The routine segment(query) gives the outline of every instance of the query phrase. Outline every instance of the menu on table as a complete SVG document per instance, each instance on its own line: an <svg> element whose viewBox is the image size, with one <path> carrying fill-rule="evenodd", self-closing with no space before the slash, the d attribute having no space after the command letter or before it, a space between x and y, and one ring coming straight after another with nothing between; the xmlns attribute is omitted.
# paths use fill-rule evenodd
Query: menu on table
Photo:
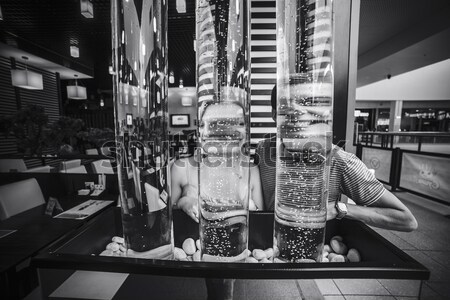
<svg viewBox="0 0 450 300"><path fill-rule="evenodd" d="M76 219L81 220L86 218L106 207L113 203L113 201L101 200L94 200L90 199L70 209L55 216L54 218Z"/></svg>

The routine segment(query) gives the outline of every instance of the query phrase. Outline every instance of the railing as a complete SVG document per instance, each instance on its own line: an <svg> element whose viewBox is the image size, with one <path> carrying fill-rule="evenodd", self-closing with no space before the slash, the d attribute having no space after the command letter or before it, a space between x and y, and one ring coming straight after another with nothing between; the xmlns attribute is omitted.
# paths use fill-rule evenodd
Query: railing
<svg viewBox="0 0 450 300"><path fill-rule="evenodd" d="M450 144L450 133L446 132L360 132L354 141L354 145L362 144L366 146L376 147L390 149L397 147L401 148L408 146L417 145L417 151L422 151L423 145L426 144L432 144L436 145L441 144Z"/></svg>
<svg viewBox="0 0 450 300"><path fill-rule="evenodd" d="M392 191L400 190L407 191L446 205L450 207L450 180L450 154L433 153L420 151L414 151L397 148L384 148L368 145L362 145L361 143L356 145L357 147L356 154L366 165L369 169L374 169L376 178L381 182L390 186Z"/></svg>

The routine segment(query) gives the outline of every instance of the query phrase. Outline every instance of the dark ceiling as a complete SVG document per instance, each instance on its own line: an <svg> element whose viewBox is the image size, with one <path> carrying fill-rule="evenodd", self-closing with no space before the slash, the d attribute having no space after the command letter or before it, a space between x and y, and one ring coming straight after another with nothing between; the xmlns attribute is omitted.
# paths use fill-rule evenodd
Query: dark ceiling
<svg viewBox="0 0 450 300"><path fill-rule="evenodd" d="M39 52L76 70L84 71L95 77L95 84L98 89L111 89L111 79L108 72L111 57L110 26L110 0L92 0L94 7L94 19L86 19L80 13L80 0L2 0L0 4L3 14L4 20L0 22L0 41L9 44L27 47L35 52ZM391 54L417 42L413 38L401 37L412 28L423 27L422 23L433 18L440 13L449 11L450 1L446 0L361 0L358 53L359 57L359 67L365 67ZM187 0L187 13L178 14L175 7L176 0L169 0L169 39L168 43L169 55L169 70L174 71L177 83L181 77L184 81L185 86L195 86L195 53L193 49L193 40L195 33L195 0ZM71 43L77 43L80 49L80 58L76 59L69 57L69 47ZM397 49L383 49L394 40L405 40ZM442 29L430 24L430 28L426 34L420 38L424 39ZM448 26L450 18L446 17L447 21L441 21L441 26Z"/></svg>

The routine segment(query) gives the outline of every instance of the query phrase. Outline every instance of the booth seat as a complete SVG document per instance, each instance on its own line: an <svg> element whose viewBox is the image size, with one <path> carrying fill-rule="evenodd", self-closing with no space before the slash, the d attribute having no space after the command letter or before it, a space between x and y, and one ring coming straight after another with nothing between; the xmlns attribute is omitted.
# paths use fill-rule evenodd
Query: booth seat
<svg viewBox="0 0 450 300"><path fill-rule="evenodd" d="M40 173L48 173L53 169L52 167L47 165L31 168L28 169L23 159L0 159L0 172L3 173L7 173L12 171L15 172L19 172Z"/></svg>
<svg viewBox="0 0 450 300"><path fill-rule="evenodd" d="M74 173L83 174L87 174L87 170L86 170L85 166L76 166L76 167L64 169L60 169L60 173Z"/></svg>
<svg viewBox="0 0 450 300"><path fill-rule="evenodd" d="M97 160L91 163L93 172L99 174L114 174L113 167L112 169L111 162L108 160Z"/></svg>
<svg viewBox="0 0 450 300"><path fill-rule="evenodd" d="M40 205L44 204L45 200L40 187L36 179L34 178L24 180L0 186L0 222L10 217L33 208Z"/></svg>

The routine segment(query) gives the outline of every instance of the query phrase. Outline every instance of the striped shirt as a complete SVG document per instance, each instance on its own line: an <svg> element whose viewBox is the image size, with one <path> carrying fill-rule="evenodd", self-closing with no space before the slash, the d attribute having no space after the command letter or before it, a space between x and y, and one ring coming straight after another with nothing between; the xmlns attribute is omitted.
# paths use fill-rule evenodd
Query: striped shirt
<svg viewBox="0 0 450 300"><path fill-rule="evenodd" d="M374 203L383 195L385 188L368 169L361 160L357 158L354 154L348 153L335 145L332 154L329 182L329 196L328 201L333 202L339 199L342 193L353 200L356 204L368 206ZM256 150L255 162L259 167L263 192L265 210L273 210L275 202L276 168L276 142L275 138L271 138L259 142Z"/></svg>

